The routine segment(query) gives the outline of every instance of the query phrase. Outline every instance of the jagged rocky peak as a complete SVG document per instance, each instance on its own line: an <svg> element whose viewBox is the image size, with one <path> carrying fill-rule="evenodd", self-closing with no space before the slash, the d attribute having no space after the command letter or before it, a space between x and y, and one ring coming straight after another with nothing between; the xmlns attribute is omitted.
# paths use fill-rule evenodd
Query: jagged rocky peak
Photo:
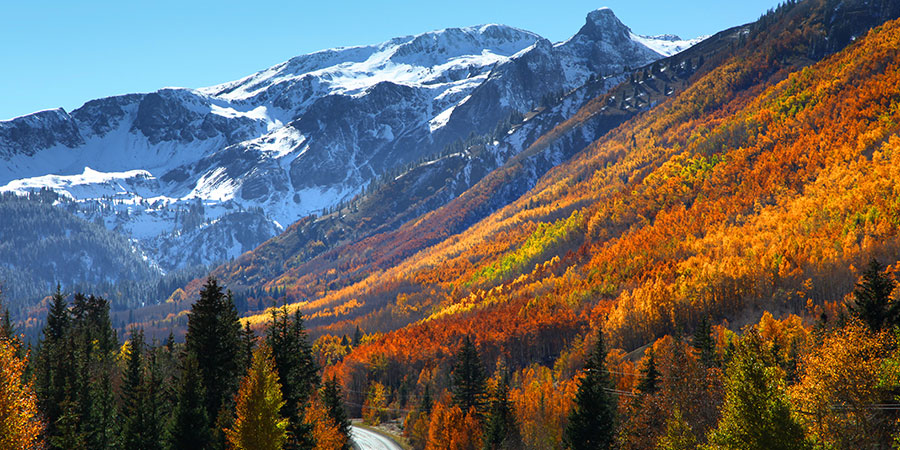
<svg viewBox="0 0 900 450"><path fill-rule="evenodd" d="M581 35L596 41L610 41L625 40L629 39L630 28L623 24L609 7L605 7L590 12L587 16L585 25L579 31L576 36Z"/></svg>

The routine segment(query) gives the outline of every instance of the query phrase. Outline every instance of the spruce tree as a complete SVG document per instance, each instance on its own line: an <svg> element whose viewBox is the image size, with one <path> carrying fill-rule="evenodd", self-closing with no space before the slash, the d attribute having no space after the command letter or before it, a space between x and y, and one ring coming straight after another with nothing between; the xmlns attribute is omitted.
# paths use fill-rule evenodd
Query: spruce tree
<svg viewBox="0 0 900 450"><path fill-rule="evenodd" d="M81 380L77 383L81 388L82 424L88 440L89 448L100 449L118 448L120 433L117 407L113 390L113 373L118 371L115 358L118 347L118 339L112 327L109 315L109 304L104 298L76 294L71 310L73 339L76 346L75 353L80 356L78 375Z"/></svg>
<svg viewBox="0 0 900 450"><path fill-rule="evenodd" d="M569 420L565 432L565 442L568 448L575 450L612 449L615 441L617 400L611 391L613 386L605 361L606 355L602 331L598 331L596 341L585 363L584 376L579 383L573 408L569 415Z"/></svg>
<svg viewBox="0 0 900 450"><path fill-rule="evenodd" d="M124 356L125 365L122 388L123 406L122 414L124 419L123 430L123 442L126 449L144 449L144 443L149 440L147 426L148 417L145 402L146 396L144 390L144 341L143 330L132 328L131 333L131 338Z"/></svg>
<svg viewBox="0 0 900 450"><path fill-rule="evenodd" d="M713 448L743 450L800 450L813 448L805 436L805 430L792 414L781 370L766 356L771 354L763 348L761 339L755 330L751 330L739 341L734 356L727 369L726 386L726 397L721 409L721 418L716 429L709 434L709 440Z"/></svg>
<svg viewBox="0 0 900 450"><path fill-rule="evenodd" d="M883 328L900 325L900 303L891 301L891 295L896 285L895 281L884 272L884 268L877 260L872 259L853 292L854 302L848 305L851 314L867 324L872 330L877 332Z"/></svg>
<svg viewBox="0 0 900 450"><path fill-rule="evenodd" d="M314 447L314 440L312 436L312 426L305 423L304 416L306 405L319 383L318 371L304 326L303 318L299 311L295 311L292 320L285 307L272 309L272 322L267 330L266 343L271 349L276 368L282 383L285 404L280 413L289 420L286 449L310 449Z"/></svg>
<svg viewBox="0 0 900 450"><path fill-rule="evenodd" d="M486 398L486 380L485 371L480 359L476 348L467 335L460 349L457 353L451 376L451 388L453 402L466 412L473 408L480 413L483 413Z"/></svg>
<svg viewBox="0 0 900 450"><path fill-rule="evenodd" d="M340 386L335 377L324 382L321 392L322 403L326 410L328 416L333 422L340 434L346 437L345 449L350 450L350 430L351 424L344 406Z"/></svg>
<svg viewBox="0 0 900 450"><path fill-rule="evenodd" d="M177 388L177 401L170 421L167 428L167 447L172 450L205 449L209 447L212 438L211 429L212 424L207 412L205 401L206 396L201 373L195 357L191 354L187 354L184 359L180 377Z"/></svg>
<svg viewBox="0 0 900 450"><path fill-rule="evenodd" d="M43 338L40 342L35 364L35 389L40 409L47 423L46 433L51 448L62 448L55 444L63 442L55 438L60 437L59 423L63 413L64 401L68 408L67 426L77 422L76 413L72 410L73 402L69 394L70 382L74 371L71 366L72 360L67 340L69 334L70 320L68 306L58 284L56 291L52 296L43 333ZM69 430L71 438L71 427Z"/></svg>
<svg viewBox="0 0 900 450"><path fill-rule="evenodd" d="M483 443L483 448L491 450L512 449L517 449L521 447L521 438L515 416L512 403L509 398L509 387L508 378L505 374L500 376L494 391L489 405L484 428Z"/></svg>
<svg viewBox="0 0 900 450"><path fill-rule="evenodd" d="M710 320L708 316L703 316L700 323L695 331L692 341L692 345L696 352L701 364L706 368L710 368L717 365L715 349L715 342L712 336L712 332Z"/></svg>
<svg viewBox="0 0 900 450"><path fill-rule="evenodd" d="M647 351L647 357L645 365L641 368L640 375L640 380L635 389L641 394L653 394L659 390L659 377L661 375L656 367L654 353L651 349Z"/></svg>
<svg viewBox="0 0 900 450"><path fill-rule="evenodd" d="M433 402L430 390L430 387L427 383L424 388L423 394L421 398L420 403L418 410L423 413L430 416L432 410Z"/></svg>
<svg viewBox="0 0 900 450"><path fill-rule="evenodd" d="M270 349L267 345L262 345L254 352L251 367L241 383L236 399L236 416L233 426L225 432L231 447L236 450L281 450L286 440L286 429L288 422L280 412L285 403L282 396L281 387Z"/></svg>
<svg viewBox="0 0 900 450"><path fill-rule="evenodd" d="M207 417L215 420L217 434L222 421L219 417L231 411L231 403L237 390L239 379L242 372L243 351L241 326L231 293L225 294L214 278L210 277L200 292L200 298L194 303L188 317L188 329L185 339L185 349L196 361L205 391L204 405Z"/></svg>
<svg viewBox="0 0 900 450"><path fill-rule="evenodd" d="M145 374L143 384L144 404L146 417L146 432L147 440L143 447L148 450L157 450L163 448L164 426L164 420L169 411L165 400L164 379L160 363L159 348L153 348L147 353Z"/></svg>

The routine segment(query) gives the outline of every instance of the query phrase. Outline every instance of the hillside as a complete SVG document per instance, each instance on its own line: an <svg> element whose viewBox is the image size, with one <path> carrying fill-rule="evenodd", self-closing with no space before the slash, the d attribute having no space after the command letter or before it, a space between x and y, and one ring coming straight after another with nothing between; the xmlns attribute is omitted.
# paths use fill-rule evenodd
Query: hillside
<svg viewBox="0 0 900 450"><path fill-rule="evenodd" d="M679 95L623 124L544 176L529 193L460 233L446 236L437 244L389 264L348 287L324 292L297 306L315 323L332 323L317 331L349 335L355 325L377 331L410 321L415 323L352 351L337 369L351 388L361 391L366 367L389 367L377 380L398 389L405 373L413 378L442 366L462 335L471 335L489 362L502 355L513 366L552 361L587 327L608 314L605 327L613 346L629 351L675 330L691 330L706 313L736 325L755 321L761 311L801 313L841 299L852 289L860 268L871 256L889 262L897 261L896 180L894 154L897 126L897 24L880 27L823 62L802 68L826 53L814 43L835 42L834 33L847 31L826 27L842 11L825 2L803 2L763 17L732 56L697 78ZM884 13L896 17L897 11L850 10L863 30ZM309 289L301 277L278 280L290 289ZM387 307L361 316L354 313L372 303Z"/></svg>
<svg viewBox="0 0 900 450"><path fill-rule="evenodd" d="M68 287L80 284L98 285L118 281L141 281L160 277L159 270L148 263L144 255L136 251L128 240L98 224L87 221L56 205L60 200L58 195L50 191L43 191L24 197L8 194L0 195L0 277L4 304L9 305L17 316L25 316L34 308L39 308L38 301L54 290L57 283ZM140 304L122 299L121 307L134 307Z"/></svg>
<svg viewBox="0 0 900 450"><path fill-rule="evenodd" d="M504 120L534 109L545 98L576 89L595 77L621 77L625 67L642 65L690 46L695 41L663 40L635 35L608 8L589 13L582 28L565 42L553 43L534 33L505 25L491 24L439 30L396 38L374 45L328 49L296 57L233 82L199 89L167 88L152 92L95 99L70 112L60 109L42 111L0 123L0 191L22 193L51 189L76 201L75 213L93 222L101 222L130 239L156 265L167 271L221 263L252 249L303 217L322 213L350 200L373 183L408 165L442 153L473 135L491 134ZM186 231L184 225L184 212L201 213ZM479 167L470 160L476 171L487 173L496 166Z"/></svg>
<svg viewBox="0 0 900 450"><path fill-rule="evenodd" d="M318 213L304 216L255 248L204 273L182 271L140 279L135 262L158 269L108 228L123 229L138 222L104 220L105 200L134 215L175 215L173 231L190 246L162 249L170 258L200 263L227 245L233 254L267 231L271 204L210 203L194 196L170 210L163 200L112 198L88 202L42 189L24 198L6 192L0 199L0 238L0 260L25 249L31 265L55 274L57 261L83 271L89 282L136 304L148 294L162 300L125 310L97 295L57 292L30 311L24 332L41 341L28 353L9 318L0 315L0 349L10 383L7 417L18 418L17 443L46 439L49 448L367 448L352 427L386 431L411 449L574 450L787 450L895 448L900 438L900 0L789 0L751 22L696 41L634 35L606 7L592 12L572 39L555 44L518 29L489 25L398 38L378 46L343 48L300 57L238 81L185 94L243 107L262 104L302 114L265 135L216 150L162 182L180 184L210 166L201 183L217 192L294 201L288 194L340 178L356 186ZM44 182L75 189L116 188L116 177L85 167L81 175L49 175L15 181L31 189ZM159 182L146 170L133 170L122 182L143 190ZM318 99L297 100L308 84L336 90ZM30 125L67 121L62 113L44 113L25 120ZM77 142L79 128L61 127L49 138ZM465 93L443 112L422 105ZM96 256L68 248L68 240L98 247ZM30 241L55 232L54 239L31 252ZM95 258L113 275L97 280ZM265 167L253 166L253 152L266 153ZM354 158L362 154L370 162L366 176ZM282 175L290 178L290 188L272 190ZM93 223L74 215L94 210Z"/></svg>

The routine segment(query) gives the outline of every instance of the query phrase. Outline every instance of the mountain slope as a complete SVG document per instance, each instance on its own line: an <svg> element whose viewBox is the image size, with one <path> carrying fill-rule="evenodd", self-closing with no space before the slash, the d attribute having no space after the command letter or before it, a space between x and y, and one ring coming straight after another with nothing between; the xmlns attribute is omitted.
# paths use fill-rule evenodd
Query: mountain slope
<svg viewBox="0 0 900 450"><path fill-rule="evenodd" d="M891 263L900 257L896 167L900 63L896 49L900 43L900 24L893 22L865 33L882 19L900 17L899 7L846 2L836 10L831 2L813 0L785 6L756 22L735 48L735 53L695 79L682 93L623 124L565 163L550 170L529 193L458 234L443 236L438 243L361 277L357 283L333 291L323 282L317 295L297 304L322 333L347 334L357 325L369 330L387 330L410 321L415 323L355 349L336 370L356 390L368 367L391 367L378 381L399 389L399 373L426 376L446 361L452 347L465 333L473 337L489 362L501 356L515 368L536 362L549 363L590 323L604 323L612 345L631 350L681 327L691 328L705 314L739 324L754 319L761 308L777 312L796 311L840 299L852 289L856 268L873 255ZM803 68L832 50L849 22L832 22L836 11L853 9L856 43L819 63ZM308 280L285 275L280 281L290 289L308 288ZM353 258L334 271L354 269ZM391 246L370 249L388 255ZM815 43L833 45L827 52Z"/></svg>
<svg viewBox="0 0 900 450"><path fill-rule="evenodd" d="M377 45L334 49L301 56L237 81L198 90L174 88L91 101L71 113L54 109L0 123L0 155L6 162L0 170L0 191L26 192L48 186L85 203L79 214L93 221L102 220L137 241L141 249L165 270L234 258L304 216L348 200L376 178L425 156L441 153L447 145L491 129L508 116L530 110L545 96L577 88L592 76L622 73L623 66L644 64L662 56L643 43L607 9L589 13L585 26L571 40L554 45L533 33L501 25L454 28L398 38ZM197 198L204 204L204 216L196 233L179 232L178 211L190 208ZM224 233L230 238L218 245L216 237ZM196 245L197 232L206 245ZM191 259L178 256L200 253ZM218 230L205 230L213 222Z"/></svg>

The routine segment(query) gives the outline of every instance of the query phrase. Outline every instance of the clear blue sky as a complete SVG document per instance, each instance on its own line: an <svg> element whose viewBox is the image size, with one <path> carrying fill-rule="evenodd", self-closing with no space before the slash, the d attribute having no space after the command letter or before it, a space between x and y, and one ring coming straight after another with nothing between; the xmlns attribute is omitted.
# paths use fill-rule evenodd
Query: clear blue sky
<svg viewBox="0 0 900 450"><path fill-rule="evenodd" d="M750 21L777 4L778 0L695 0L680 1L644 0L514 0L383 1L333 0L253 1L136 0L80 1L4 0L0 33L0 121L46 108L64 107L68 112L95 98L124 93L152 91L165 86L202 87L236 79L301 54L329 47L378 43L393 37L454 26L501 23L533 31L555 42L566 39L580 28L588 11L608 5L624 23L640 34L674 33L686 38L705 34Z"/></svg>

